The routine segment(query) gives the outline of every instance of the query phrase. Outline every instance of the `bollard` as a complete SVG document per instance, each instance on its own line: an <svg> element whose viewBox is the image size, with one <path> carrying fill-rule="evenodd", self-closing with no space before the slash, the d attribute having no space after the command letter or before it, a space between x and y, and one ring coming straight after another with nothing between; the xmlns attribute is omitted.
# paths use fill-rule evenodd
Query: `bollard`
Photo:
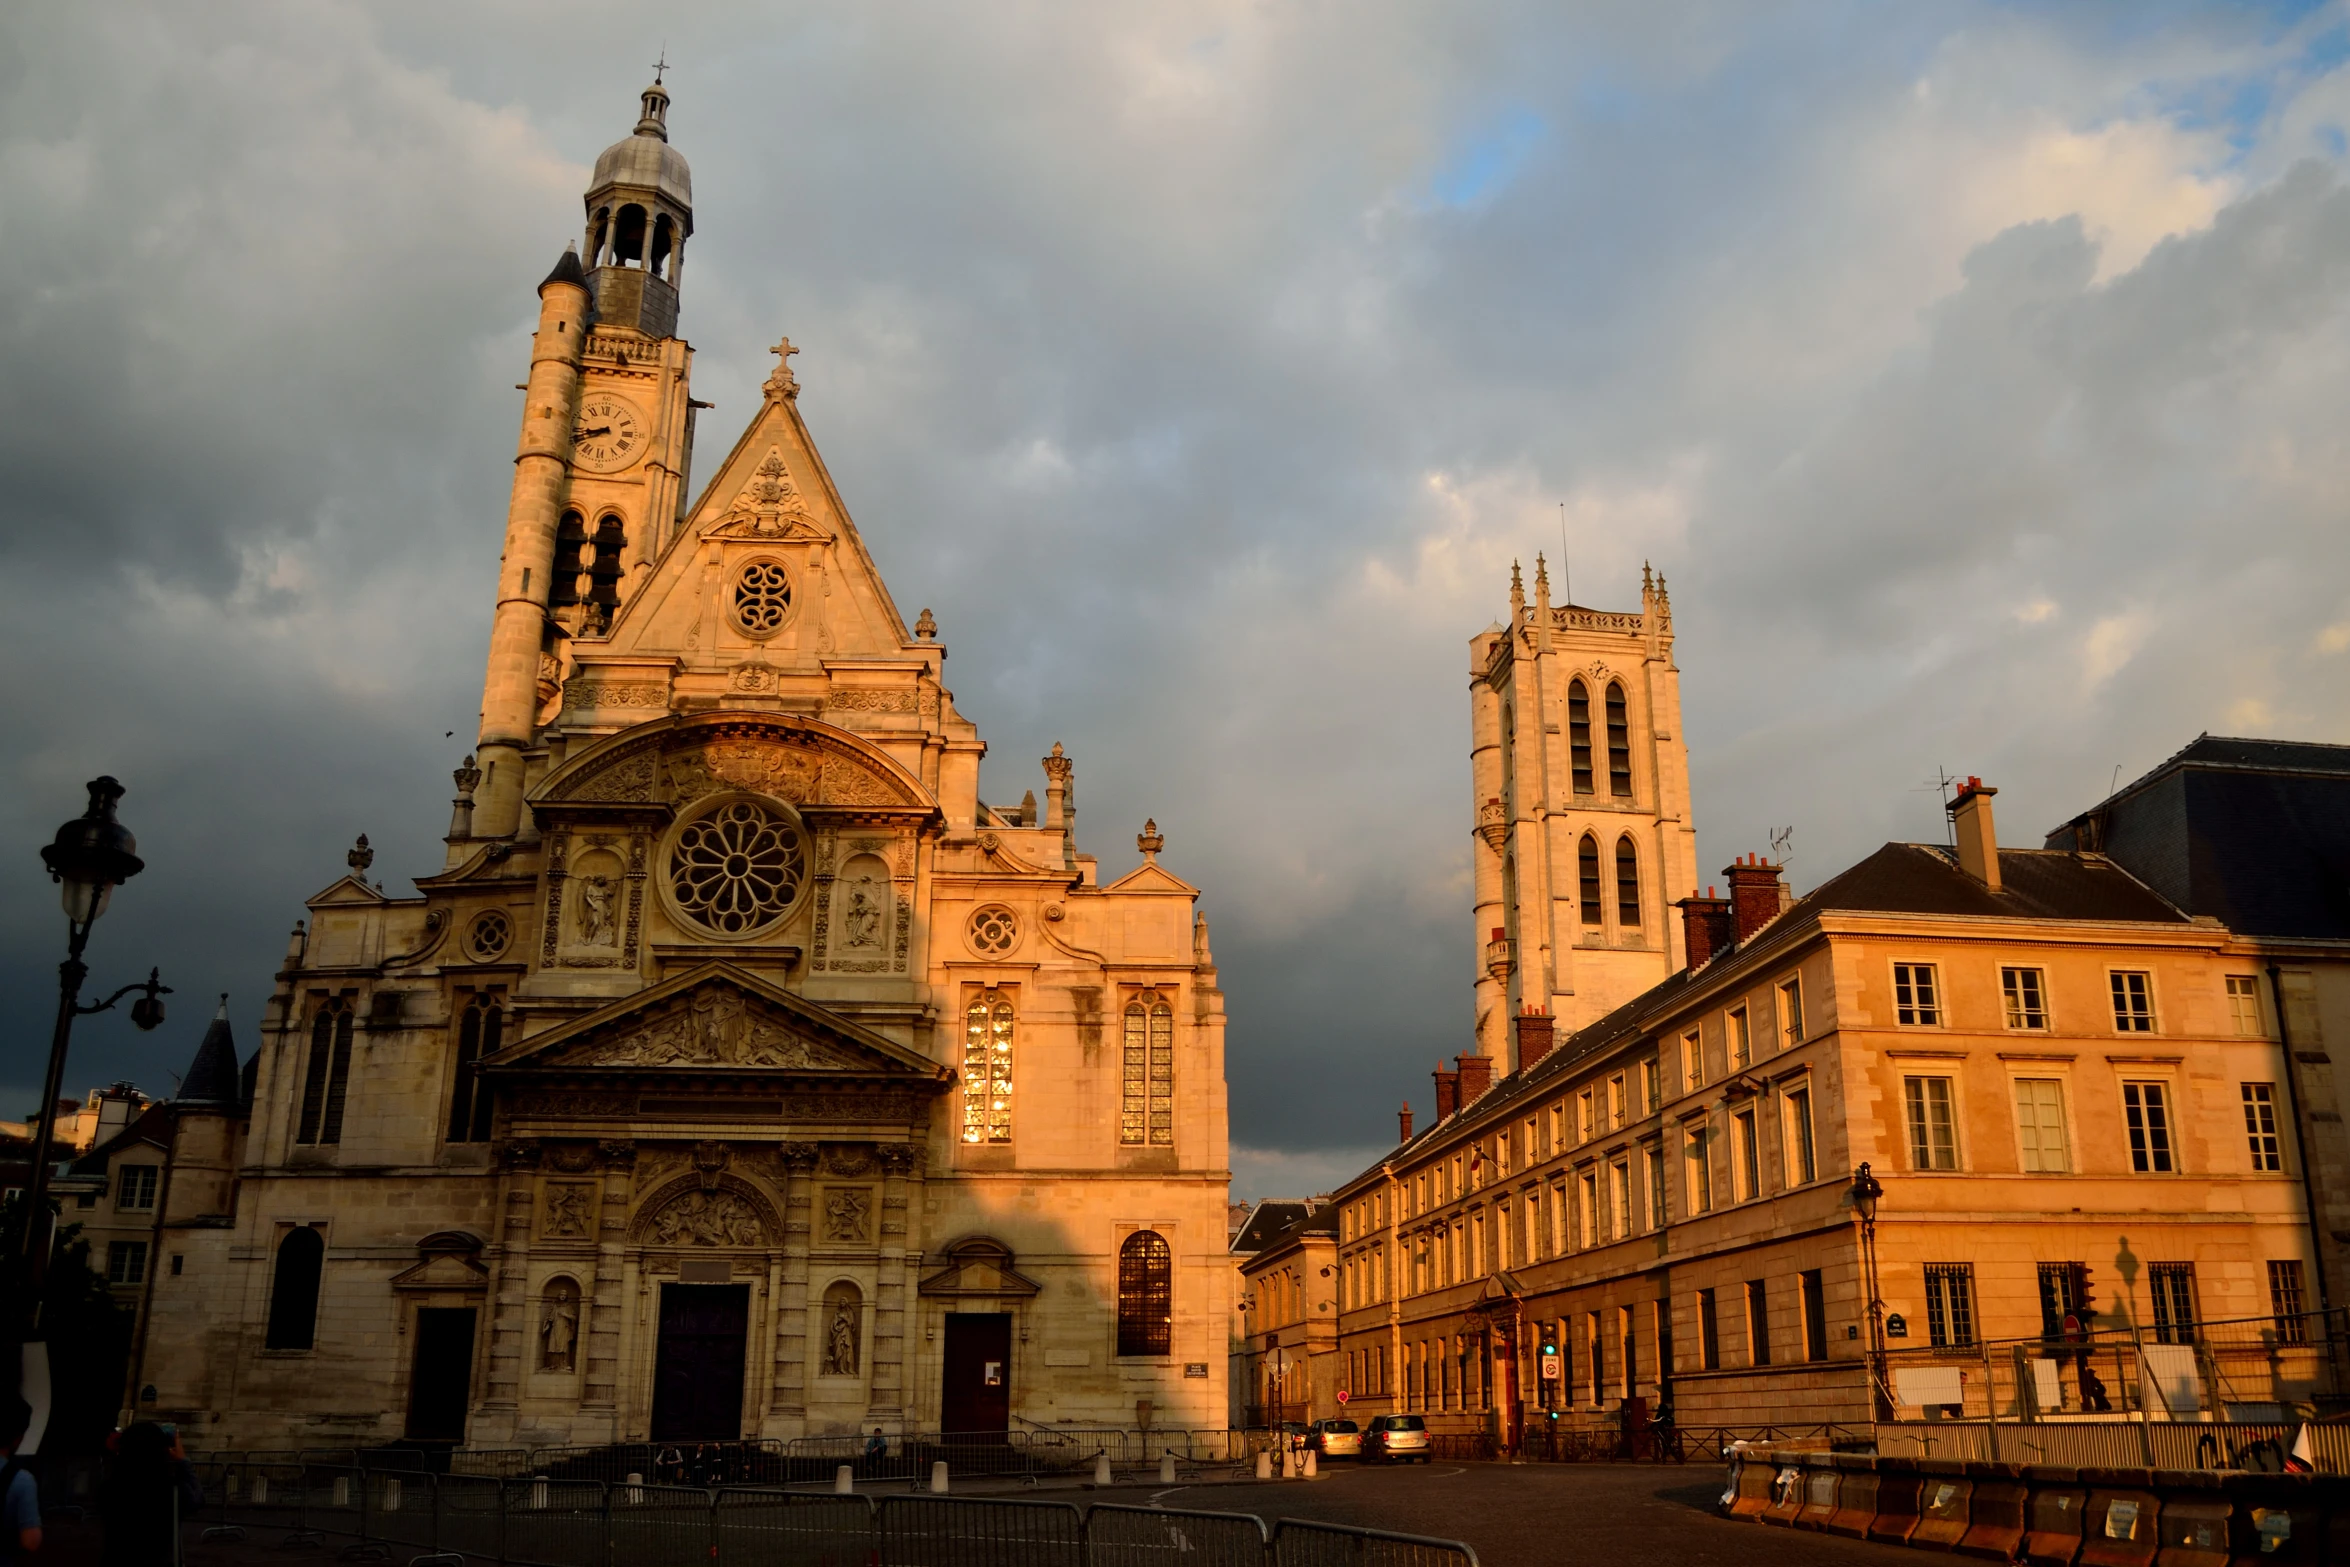
<svg viewBox="0 0 2350 1567"><path fill-rule="evenodd" d="M1255 1478L1261 1481L1272 1480L1272 1454L1270 1449L1260 1449L1256 1455L1255 1470Z"/></svg>
<svg viewBox="0 0 2350 1567"><path fill-rule="evenodd" d="M635 1506L642 1505L644 1501L642 1489L643 1477L642 1472L629 1472L625 1477L625 1483L622 1493L622 1505Z"/></svg>
<svg viewBox="0 0 2350 1567"><path fill-rule="evenodd" d="M402 1503L401 1480L396 1476L385 1478L382 1499L382 1510L387 1513L400 1512Z"/></svg>
<svg viewBox="0 0 2350 1567"><path fill-rule="evenodd" d="M833 1490L835 1494L846 1495L854 1493L854 1474L853 1467L847 1463L836 1467Z"/></svg>
<svg viewBox="0 0 2350 1567"><path fill-rule="evenodd" d="M949 1468L946 1460L938 1460L933 1463L931 1471L930 1489L933 1494L946 1494L950 1491Z"/></svg>
<svg viewBox="0 0 2350 1567"><path fill-rule="evenodd" d="M257 1507L267 1505L269 1493L268 1475L262 1474L254 1477L251 1489L252 1504Z"/></svg>
<svg viewBox="0 0 2350 1567"><path fill-rule="evenodd" d="M1298 1477L1298 1460L1296 1452L1285 1444L1283 1451L1282 1466L1282 1478L1287 1481Z"/></svg>
<svg viewBox="0 0 2350 1567"><path fill-rule="evenodd" d="M549 1480L545 1475L532 1476L529 1506L535 1510L546 1510L549 1506Z"/></svg>
<svg viewBox="0 0 2350 1567"><path fill-rule="evenodd" d="M350 1501L349 1478L345 1476L337 1476L334 1480L332 1490L332 1505L338 1509L348 1506Z"/></svg>
<svg viewBox="0 0 2350 1567"><path fill-rule="evenodd" d="M1108 1487L1112 1482L1112 1472L1109 1454L1105 1450L1097 1452L1095 1460L1093 1483L1098 1486Z"/></svg>
<svg viewBox="0 0 2350 1567"><path fill-rule="evenodd" d="M1314 1480L1318 1478L1318 1452L1310 1447L1303 1456L1302 1474L1305 1480Z"/></svg>
<svg viewBox="0 0 2350 1567"><path fill-rule="evenodd" d="M1162 1484L1173 1484L1178 1476L1175 1455L1170 1451L1162 1454L1160 1463L1159 1476Z"/></svg>

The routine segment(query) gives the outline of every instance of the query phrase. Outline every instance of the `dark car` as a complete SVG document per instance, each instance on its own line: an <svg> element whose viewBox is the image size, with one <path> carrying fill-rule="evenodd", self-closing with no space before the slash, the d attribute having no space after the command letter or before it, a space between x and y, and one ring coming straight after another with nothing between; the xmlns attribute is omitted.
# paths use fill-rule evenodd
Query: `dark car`
<svg viewBox="0 0 2350 1567"><path fill-rule="evenodd" d="M1427 1462L1431 1456L1431 1445L1423 1419L1419 1415L1391 1414L1374 1417L1361 1439L1361 1456L1382 1462L1411 1461Z"/></svg>

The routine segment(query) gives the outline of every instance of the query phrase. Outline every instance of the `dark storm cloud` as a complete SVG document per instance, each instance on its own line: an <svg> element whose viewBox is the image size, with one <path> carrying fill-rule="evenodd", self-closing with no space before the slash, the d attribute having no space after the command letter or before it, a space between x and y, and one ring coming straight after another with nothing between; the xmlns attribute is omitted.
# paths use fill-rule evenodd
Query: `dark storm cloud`
<svg viewBox="0 0 2350 1567"><path fill-rule="evenodd" d="M436 867L447 775L470 735L533 285L574 229L587 160L626 129L654 50L679 62L671 126L697 177L683 326L696 344L705 474L751 409L779 332L802 344L803 409L901 605L938 612L959 702L992 741L983 792L1016 802L1054 739L1077 756L1082 845L1118 874L1145 814L1168 832L1170 867L1203 886L1229 996L1233 1135L1250 1182L1322 1183L1378 1140L1470 1025L1465 641L1504 608L1509 560L1555 549L1566 502L1578 600L1628 604L1644 557L1673 577L1701 835L1715 864L1795 822L1799 880L1815 880L1885 836L1935 833L1934 766L1994 774L2017 843L2204 727L2338 738L2350 650L2338 513L2345 201L2329 159L2350 92L2312 43L2318 24L2179 13L2166 28L1948 4L1870 16L1813 6L1506 8L700 7L661 18L625 7L288 4L23 9L0 24L0 630L14 671L0 840L23 845L0 906L0 1001L17 1020L0 1084L35 1082L56 919L31 853L97 770L118 772L152 866L99 930L99 977L160 961L191 1004L161 1041L90 1024L73 1085L183 1066L207 991L230 988L245 1046L289 924L364 829L388 888Z"/></svg>

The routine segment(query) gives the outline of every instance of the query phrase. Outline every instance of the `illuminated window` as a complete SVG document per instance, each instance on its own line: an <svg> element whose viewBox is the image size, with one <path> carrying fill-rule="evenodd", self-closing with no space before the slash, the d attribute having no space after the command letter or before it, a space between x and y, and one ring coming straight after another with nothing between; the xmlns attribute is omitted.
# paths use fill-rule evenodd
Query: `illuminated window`
<svg viewBox="0 0 2350 1567"><path fill-rule="evenodd" d="M963 1070L963 1141L968 1144L1009 1144L1012 1136L1012 1066L1014 1011L1010 1000L999 990L983 991L967 1009Z"/></svg>
<svg viewBox="0 0 2350 1567"><path fill-rule="evenodd" d="M1119 1273L1118 1345L1119 1356L1167 1356L1171 1350L1172 1304L1172 1261L1169 1243L1155 1231L1141 1230L1130 1235L1120 1248Z"/></svg>
<svg viewBox="0 0 2350 1567"><path fill-rule="evenodd" d="M1806 1037L1801 978L1796 976L1783 981L1778 987L1784 1048L1792 1048L1801 1044Z"/></svg>
<svg viewBox="0 0 2350 1567"><path fill-rule="evenodd" d="M1126 1007L1124 1017L1123 1091L1119 1142L1124 1145L1173 1146L1173 1023L1171 1006L1155 992L1145 992Z"/></svg>

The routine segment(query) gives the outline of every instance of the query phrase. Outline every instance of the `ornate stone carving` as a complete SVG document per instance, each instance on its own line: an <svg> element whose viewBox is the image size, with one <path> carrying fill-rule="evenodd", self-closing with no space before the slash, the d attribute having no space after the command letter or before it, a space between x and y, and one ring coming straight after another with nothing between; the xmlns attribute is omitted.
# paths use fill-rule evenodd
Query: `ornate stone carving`
<svg viewBox="0 0 2350 1567"><path fill-rule="evenodd" d="M698 749L681 752L668 758L668 770L676 802L682 806L717 791L736 789L765 794L797 803L815 798L821 762L818 756L806 750L750 740L718 741Z"/></svg>
<svg viewBox="0 0 2350 1567"><path fill-rule="evenodd" d="M522 1170L535 1169L539 1166L543 1152L541 1145L533 1139L517 1139L504 1142L498 1150L501 1163L510 1170Z"/></svg>
<svg viewBox="0 0 2350 1567"><path fill-rule="evenodd" d="M607 875L596 874L579 877L579 936L582 943L591 947L616 946L619 935L616 905L618 894L613 878Z"/></svg>
<svg viewBox="0 0 2350 1567"><path fill-rule="evenodd" d="M596 1163L594 1149L584 1144L553 1144L546 1148L545 1163L555 1170L567 1173L583 1173L593 1168Z"/></svg>
<svg viewBox="0 0 2350 1567"><path fill-rule="evenodd" d="M763 695L772 694L780 688L781 674L777 669L761 661L754 660L737 666L729 673L729 690L740 694Z"/></svg>
<svg viewBox="0 0 2350 1567"><path fill-rule="evenodd" d="M633 1094L610 1092L603 1093L556 1089L530 1091L519 1096L516 1108L521 1114L557 1117L606 1117L631 1115L636 1109L636 1099Z"/></svg>
<svg viewBox="0 0 2350 1567"><path fill-rule="evenodd" d="M862 765L841 756L827 756L824 763L821 790L822 802L832 804L889 806L906 803L899 790Z"/></svg>
<svg viewBox="0 0 2350 1567"><path fill-rule="evenodd" d="M824 1238L831 1242L860 1243L870 1239L870 1194L862 1187L831 1187L826 1190L824 1198Z"/></svg>
<svg viewBox="0 0 2350 1567"><path fill-rule="evenodd" d="M665 709L669 704L667 686L603 681L582 677L576 677L564 685L565 707L580 710L611 709Z"/></svg>
<svg viewBox="0 0 2350 1567"><path fill-rule="evenodd" d="M1492 851L1498 854L1503 851L1508 833L1507 813L1499 796L1488 799L1479 809L1477 831Z"/></svg>
<svg viewBox="0 0 2350 1567"><path fill-rule="evenodd" d="M699 1175L703 1192L713 1192L718 1189L720 1178L730 1162L731 1151L726 1143L716 1140L705 1140L696 1144L693 1153L693 1163Z"/></svg>
<svg viewBox="0 0 2350 1567"><path fill-rule="evenodd" d="M583 1239L589 1232L590 1204L594 1188L586 1184L565 1182L552 1184L547 1188L542 1233L544 1239Z"/></svg>
<svg viewBox="0 0 2350 1567"><path fill-rule="evenodd" d="M836 689L828 693L824 705L829 709L865 712L896 713L911 713L917 710L916 694L910 690Z"/></svg>
<svg viewBox="0 0 2350 1567"><path fill-rule="evenodd" d="M844 1176L857 1176L866 1174L873 1168L874 1158L871 1150L855 1144L827 1144L824 1149L823 1166L827 1173Z"/></svg>
<svg viewBox="0 0 2350 1567"><path fill-rule="evenodd" d="M858 1374L859 1352L859 1303L853 1295L832 1296L828 1294L827 1301L829 1320L826 1331L825 1357L822 1374L833 1376L854 1376Z"/></svg>
<svg viewBox="0 0 2350 1567"><path fill-rule="evenodd" d="M649 747L598 771L570 792L570 798L586 802L638 803L652 801L655 781L655 754Z"/></svg>
<svg viewBox="0 0 2350 1567"><path fill-rule="evenodd" d="M775 1152L790 1174L804 1176L813 1171L821 1155L821 1148L818 1144L802 1142L787 1142L777 1146Z"/></svg>
<svg viewBox="0 0 2350 1567"><path fill-rule="evenodd" d="M790 476L779 450L772 448L746 484L735 495L724 514L704 532L706 536L777 540L793 537L822 538L805 501Z"/></svg>
<svg viewBox="0 0 2350 1567"><path fill-rule="evenodd" d="M734 1192L722 1190L712 1193L691 1190L672 1198L652 1215L646 1230L653 1243L668 1246L745 1247L765 1244L767 1229L754 1207Z"/></svg>
<svg viewBox="0 0 2350 1567"><path fill-rule="evenodd" d="M542 1370L565 1372L573 1370L578 1327L580 1291L576 1282L567 1277L549 1281L544 1293L539 1331L541 1344L539 1364Z"/></svg>
<svg viewBox="0 0 2350 1567"><path fill-rule="evenodd" d="M879 1161L890 1177L905 1177L918 1171L922 1165L923 1151L919 1146L911 1144L883 1144L876 1150Z"/></svg>
<svg viewBox="0 0 2350 1567"><path fill-rule="evenodd" d="M860 1064L856 1059L796 1033L750 1007L741 993L726 986L709 983L678 999L658 1015L635 1026L630 1032L592 1043L565 1055L565 1064L657 1066L696 1065L833 1070L851 1070Z"/></svg>
<svg viewBox="0 0 2350 1567"><path fill-rule="evenodd" d="M608 1139L599 1142L595 1148L602 1167L609 1171L622 1172L631 1170L637 1162L638 1152L636 1144L628 1140Z"/></svg>

